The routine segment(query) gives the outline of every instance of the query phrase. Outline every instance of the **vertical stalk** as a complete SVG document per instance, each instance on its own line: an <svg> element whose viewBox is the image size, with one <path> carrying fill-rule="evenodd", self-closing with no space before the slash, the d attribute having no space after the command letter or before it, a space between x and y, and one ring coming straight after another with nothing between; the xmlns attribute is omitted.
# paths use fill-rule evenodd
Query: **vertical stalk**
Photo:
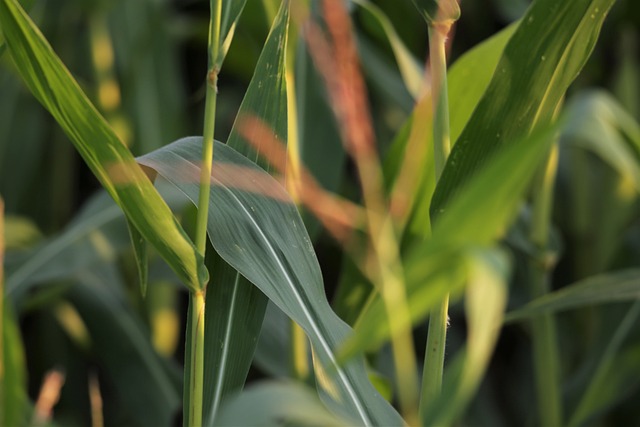
<svg viewBox="0 0 640 427"><path fill-rule="evenodd" d="M198 210L196 222L195 241L198 251L204 256L206 251L207 225L210 189L210 181L213 156L217 94L218 64L222 4L222 0L211 0L210 5L211 12L208 49L208 69L206 83L206 92L202 155ZM191 293L190 301L192 312L189 325L191 340L189 383L189 407L188 426L193 427L198 427L202 426L203 410L204 354L205 300L206 284L202 283L200 290Z"/></svg>
<svg viewBox="0 0 640 427"><path fill-rule="evenodd" d="M286 180L287 190L296 205L300 205L300 197L299 192L301 180L301 157L299 143L299 136L295 76L294 70L297 41L298 26L295 20L289 29L285 69L285 78L287 94L287 117L288 123ZM291 339L290 352L292 365L291 366L294 377L300 380L306 380L309 375L308 352L308 344L305 332L297 323L291 320ZM275 17L275 12L270 21Z"/></svg>
<svg viewBox="0 0 640 427"><path fill-rule="evenodd" d="M430 66L432 82L432 99L434 115L433 126L434 161L435 165L436 183L439 179L451 150L449 124L449 114L447 88L447 69L445 47L446 39L453 21L445 21L444 23L434 22L429 24L429 36ZM425 419L427 407L439 396L442 386L447 327L448 327L448 310L449 296L446 295L430 315L423 373L420 411L421 419Z"/></svg>
<svg viewBox="0 0 640 427"><path fill-rule="evenodd" d="M190 379L189 386L190 399L188 422L189 427L202 427L203 409L204 360L204 329L205 295L202 290L197 292L192 292L190 303L193 308L190 325L191 343Z"/></svg>
<svg viewBox="0 0 640 427"><path fill-rule="evenodd" d="M537 397L540 416L539 424L547 426L560 426L562 422L562 408L560 386L560 377L559 356L557 344L557 333L554 316L550 315L542 315L532 320L532 333ZM547 258L548 240L551 216L553 188L557 169L558 155L558 146L554 145L550 153L546 164L539 176L538 185L534 186L532 226L530 232L530 238L538 253L530 259L528 267L532 298L536 298L548 293L550 289L549 276L552 265Z"/></svg>

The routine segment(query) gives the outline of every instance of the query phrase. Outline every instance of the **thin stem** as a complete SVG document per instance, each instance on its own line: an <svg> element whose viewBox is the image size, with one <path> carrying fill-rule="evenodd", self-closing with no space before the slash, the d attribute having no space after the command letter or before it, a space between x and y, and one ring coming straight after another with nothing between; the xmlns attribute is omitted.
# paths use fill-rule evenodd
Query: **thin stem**
<svg viewBox="0 0 640 427"><path fill-rule="evenodd" d="M286 56L285 78L287 93L287 118L288 122L286 180L287 190L296 205L300 205L300 196L299 191L301 179L301 162L299 144L299 136L295 76L294 71L298 27L295 22L290 27L289 31ZM308 342L304 330L295 322L291 319L291 344L290 349L292 374L299 380L306 380L309 375L308 350ZM272 17L269 18L271 23L275 17L275 10Z"/></svg>
<svg viewBox="0 0 640 427"><path fill-rule="evenodd" d="M434 24L429 25L430 66L432 79L432 99L434 115L433 126L434 161L435 167L436 183L440 178L451 149L450 141L448 100L447 89L447 71L445 43L451 24ZM425 419L428 407L441 393L443 375L448 317L449 296L447 294L430 315L423 373L420 409L421 419Z"/></svg>
<svg viewBox="0 0 640 427"><path fill-rule="evenodd" d="M196 224L196 246L200 253L204 255L206 248L206 238L210 187L211 167L213 159L213 154L217 92L218 69L217 62L219 52L220 28L222 0L211 0L211 23L209 33L209 67L207 78L203 140L202 160L198 210Z"/></svg>
<svg viewBox="0 0 640 427"><path fill-rule="evenodd" d="M220 30L222 10L222 0L210 0L211 16L209 32L209 47L208 70L206 82L206 95L201 170L198 208L196 222L195 240L198 251L204 256L206 251L207 228L211 172L213 157L217 95L218 63L220 40ZM193 314L190 318L191 350L191 356L189 378L189 407L188 426L193 427L198 427L202 426L203 408L204 356L205 303L206 283L200 283L200 290L191 293L191 298L190 302Z"/></svg>
<svg viewBox="0 0 640 427"><path fill-rule="evenodd" d="M193 309L193 314L190 318L190 323L189 327L191 336L191 356L190 385L189 390L191 397L189 411L189 427L202 427L203 407L204 362L204 343L205 299L204 292L199 291L191 293L191 302Z"/></svg>
<svg viewBox="0 0 640 427"><path fill-rule="evenodd" d="M537 396L540 415L540 424L548 426L562 426L562 403L560 387L560 368L555 321L553 315L542 315L532 320L532 333ZM554 145L549 155L546 165L541 171L533 198L533 209L532 226L530 232L530 238L537 250L537 255L529 260L529 270L532 298L540 297L550 291L549 275L552 265L547 259L548 239L550 227L553 189L557 168L558 156L558 147Z"/></svg>
<svg viewBox="0 0 640 427"><path fill-rule="evenodd" d="M451 150L450 137L450 126L447 87L447 68L445 47L447 36L450 30L450 24L434 24L429 27L429 33L430 67L432 82L432 97L434 117L433 121L434 147L434 154L436 181L438 181L441 175Z"/></svg>

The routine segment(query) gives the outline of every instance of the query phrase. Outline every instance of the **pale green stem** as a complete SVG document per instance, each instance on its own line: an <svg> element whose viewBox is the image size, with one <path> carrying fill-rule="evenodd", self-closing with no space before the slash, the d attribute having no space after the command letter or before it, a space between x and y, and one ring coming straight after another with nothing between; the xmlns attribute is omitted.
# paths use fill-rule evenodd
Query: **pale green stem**
<svg viewBox="0 0 640 427"><path fill-rule="evenodd" d="M549 314L537 317L532 320L532 334L534 353L534 360L537 396L540 415L539 424L552 427L562 425L562 404L560 384L560 369L557 339L557 333L554 316ZM547 258L547 252L549 243L548 239L550 227L553 189L557 169L558 155L558 147L554 145L544 168L534 186L532 226L530 233L530 239L537 249L537 256L531 258L529 264L530 281L532 297L536 298L550 292L549 275L552 265Z"/></svg>
<svg viewBox="0 0 640 427"><path fill-rule="evenodd" d="M217 84L218 76L217 61L219 53L220 37L220 27L222 4L222 0L211 0L211 23L209 31L209 67L206 82L206 94L203 139L203 144L199 200L196 227L196 247L203 254L205 253L206 245L208 211L210 188L211 167L213 159L213 154L217 92Z"/></svg>
<svg viewBox="0 0 640 427"><path fill-rule="evenodd" d="M429 37L430 65L432 84L432 98L434 115L433 126L434 161L435 165L436 182L439 180L450 152L449 114L447 88L447 69L445 47L446 39L450 29L450 24L434 24L429 26ZM441 393L448 322L448 310L449 296L446 295L430 315L424 363L420 409L421 419L425 419L428 408Z"/></svg>
<svg viewBox="0 0 640 427"><path fill-rule="evenodd" d="M209 66L206 82L206 95L201 170L198 207L196 223L195 240L198 251L204 256L206 250L207 228L211 173L213 154L217 93L218 68L217 63L219 53L222 0L211 0L210 6L211 14L209 33ZM188 427L200 427L202 424L203 410L204 358L205 296L207 284L201 282L199 291L192 292L190 301L193 315L189 326L191 337L191 359L189 377L189 408Z"/></svg>
<svg viewBox="0 0 640 427"><path fill-rule="evenodd" d="M191 396L189 409L188 425L191 427L202 427L203 409L204 360L204 342L205 300L204 291L191 292L191 302L193 309L190 325L189 325L191 337L191 366L189 390Z"/></svg>

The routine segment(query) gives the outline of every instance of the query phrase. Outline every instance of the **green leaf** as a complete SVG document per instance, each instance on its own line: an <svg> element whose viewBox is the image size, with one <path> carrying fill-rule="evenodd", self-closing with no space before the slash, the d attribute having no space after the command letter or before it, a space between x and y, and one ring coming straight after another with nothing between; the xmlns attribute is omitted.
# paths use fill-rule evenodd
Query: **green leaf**
<svg viewBox="0 0 640 427"><path fill-rule="evenodd" d="M428 165L417 170L418 178L411 182L417 182L412 189L403 188L398 190L408 193L411 211L407 227L408 232L415 235L428 235L430 228L429 210L435 183L433 168L432 138L430 109L427 109L429 116L424 116L424 106L416 105L411 118L397 135L390 152L386 157L384 166L385 178L388 186L396 181L408 155L413 159L417 156L425 159L419 164ZM451 138L454 142L459 136L490 82L504 47L518 25L511 25L473 48L460 57L449 69L447 78L451 121ZM430 100L423 100L419 103L428 102Z"/></svg>
<svg viewBox="0 0 640 427"><path fill-rule="evenodd" d="M142 296L146 296L148 281L148 261L147 244L142 236L131 222L127 220L128 229L129 231L133 250L139 276L139 284Z"/></svg>
<svg viewBox="0 0 640 427"><path fill-rule="evenodd" d="M204 406L203 420L205 425L212 425L222 401L229 395L237 392L243 388L254 355L268 300L265 295L225 261L214 253L208 262L212 266L213 276L206 297L205 353ZM274 21L255 69L253 76L239 110L237 119L230 133L228 144L267 169L271 166L266 162L244 137L254 129L245 129L243 134L238 127L247 116L260 120L266 125L271 127L278 138L287 143L287 97L284 68L289 24L289 1L283 1ZM236 2L227 3L228 7L237 7ZM217 200L213 197L211 206L217 206Z"/></svg>
<svg viewBox="0 0 640 427"><path fill-rule="evenodd" d="M343 367L337 365L336 350L351 332L330 308L325 296L320 269L308 236L295 206L282 186L253 163L225 145L216 142L212 181L212 189L208 231L212 244L221 257L259 288L274 303L305 330L312 344L315 363L319 363L325 375L319 375L324 397L333 400L364 424L396 425L403 423L397 413L375 390L369 381L362 360L355 360ZM178 187L193 201L198 200L198 189L195 177L199 176L199 160L201 153L201 137L184 138L139 159L142 164L155 170Z"/></svg>
<svg viewBox="0 0 640 427"><path fill-rule="evenodd" d="M214 273L212 277L215 281L209 287L207 291L205 322L205 332L204 405L204 425L217 425L216 416L222 401L230 395L237 393L243 388L253 359L268 299L215 252L207 255L207 264Z"/></svg>
<svg viewBox="0 0 640 427"><path fill-rule="evenodd" d="M414 5L423 16L428 24L431 25L455 21L460 18L460 8L458 4L458 0L413 0Z"/></svg>
<svg viewBox="0 0 640 427"><path fill-rule="evenodd" d="M79 283L71 288L68 295L84 322L91 338L91 345L106 373L115 386L119 401L126 406L129 414L140 425L170 425L180 406L181 401L179 388L171 376L165 363L154 350L146 329L125 302L121 280L113 266L104 266L78 273L76 277Z"/></svg>
<svg viewBox="0 0 640 427"><path fill-rule="evenodd" d="M415 100L419 96L423 81L423 71L421 67L399 37L389 19L379 7L367 0L354 0L355 3L370 14L379 24L383 30L387 38L393 52L401 75L405 85Z"/></svg>
<svg viewBox="0 0 640 427"><path fill-rule="evenodd" d="M238 21L246 3L246 0L222 0L222 13L220 25L220 44L218 57L215 61L217 69L220 70L232 41ZM211 0L211 5L210 9L214 10L213 4L215 0Z"/></svg>
<svg viewBox="0 0 640 427"><path fill-rule="evenodd" d="M86 203L82 210L63 232L51 238L24 255L21 260L7 265L6 296L19 305L24 295L36 284L69 277L78 271L92 266L98 263L113 259L114 255L128 244L125 225L122 212L108 195L103 191Z"/></svg>
<svg viewBox="0 0 640 427"><path fill-rule="evenodd" d="M435 192L430 211L435 216L471 178L492 153L508 143L518 140L536 128L550 122L566 90L585 64L594 46L603 21L615 0L578 0L570 2L558 2L554 0L537 0L531 6L507 45L491 82L458 140L452 151Z"/></svg>
<svg viewBox="0 0 640 427"><path fill-rule="evenodd" d="M461 133L468 122L490 83L505 47L518 27L518 23L512 24L480 43L472 49L468 51L455 61L449 69L447 75L450 113L451 142L457 141Z"/></svg>
<svg viewBox="0 0 640 427"><path fill-rule="evenodd" d="M439 220L435 225L431 239L418 242L407 252L405 266L407 293L411 317L414 323L424 319L431 308L449 293L459 294L468 276L464 266L470 248L491 245L504 235L515 215L531 180L549 149L556 127L543 131L506 146L492 158L476 176L452 201L446 211L441 212ZM345 358L365 349L377 348L390 334L382 301L378 297L360 319L356 328L356 333L342 351Z"/></svg>
<svg viewBox="0 0 640 427"><path fill-rule="evenodd" d="M524 320L539 315L559 312L586 306L593 305L634 300L640 298L640 269L628 269L616 272L598 275L588 278L567 286L559 290L545 295L527 304L523 307L508 313L504 318L507 323Z"/></svg>
<svg viewBox="0 0 640 427"><path fill-rule="evenodd" d="M5 306L0 308L1 324L0 337L1 341L0 374L0 424L4 426L17 426L28 425L28 405L27 382L26 359L19 329L8 299L3 297L1 304Z"/></svg>
<svg viewBox="0 0 640 427"><path fill-rule="evenodd" d="M38 100L53 116L74 144L76 148L94 174L146 240L151 243L190 289L198 289L208 282L208 275L202 258L148 178L138 165L129 150L123 145L104 119L90 102L39 31L20 6L16 0L0 1L0 22L11 56L27 87Z"/></svg>
<svg viewBox="0 0 640 427"><path fill-rule="evenodd" d="M327 410L312 391L300 384L289 382L265 382L251 387L228 402L223 408L219 421L219 425L273 426L278 425L313 426L332 426L336 427L355 424L353 420L338 417Z"/></svg>
<svg viewBox="0 0 640 427"><path fill-rule="evenodd" d="M564 144L585 149L592 152L608 164L621 175L633 183L636 191L640 193L640 163L638 159L640 155L640 126L617 102L612 96L605 92L592 90L581 92L571 99L567 107L567 121L562 130L562 139Z"/></svg>

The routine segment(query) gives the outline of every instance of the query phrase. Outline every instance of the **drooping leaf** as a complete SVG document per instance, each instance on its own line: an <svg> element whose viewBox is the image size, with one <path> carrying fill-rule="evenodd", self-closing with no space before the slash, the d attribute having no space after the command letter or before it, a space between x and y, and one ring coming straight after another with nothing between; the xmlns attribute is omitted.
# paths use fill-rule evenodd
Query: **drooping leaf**
<svg viewBox="0 0 640 427"><path fill-rule="evenodd" d="M129 151L119 140L113 131L92 105L61 61L16 0L0 1L0 24L13 60L23 80L32 93L54 117L70 139L95 175L147 241L153 245L189 288L198 289L208 281L208 274L204 266L204 261L169 209Z"/></svg>
<svg viewBox="0 0 640 427"><path fill-rule="evenodd" d="M86 203L82 210L63 232L31 250L18 260L7 265L6 295L16 304L20 304L23 296L36 284L70 277L78 271L92 266L100 262L112 260L116 253L128 244L126 228L122 212L106 193L100 193Z"/></svg>
<svg viewBox="0 0 640 427"><path fill-rule="evenodd" d="M324 398L337 403L364 424L397 425L403 423L397 413L375 390L369 381L361 359L354 360L342 368L337 363L336 350L350 333L350 329L332 311L325 297L320 269L308 236L296 208L282 186L251 162L229 147L216 142L212 181L212 189L208 231L212 244L221 257L245 276L284 312L304 329L311 341L315 356L314 361L322 366L326 374L320 382ZM178 187L193 201L198 199L197 175L198 177L201 137L184 138L139 159L142 164L155 170Z"/></svg>
<svg viewBox="0 0 640 427"><path fill-rule="evenodd" d="M640 193L640 163L638 159L640 155L640 126L615 100L612 96L603 91L584 91L573 97L567 107L567 121L562 131L562 142L568 145L585 149L594 153L621 175L633 182L636 191Z"/></svg>
<svg viewBox="0 0 640 427"><path fill-rule="evenodd" d="M492 153L509 143L518 140L539 126L544 126L550 122L566 90L585 64L594 46L602 24L614 0L578 0L570 2L558 2L554 0L537 0L532 5L506 46L491 82L458 140L453 148L434 195L430 210L434 217L476 172Z"/></svg>
<svg viewBox="0 0 640 427"><path fill-rule="evenodd" d="M615 272L593 276L545 295L516 310L509 312L505 317L505 322L513 322L527 319L544 314L555 313L585 306L634 300L640 298L640 269L628 269Z"/></svg>

